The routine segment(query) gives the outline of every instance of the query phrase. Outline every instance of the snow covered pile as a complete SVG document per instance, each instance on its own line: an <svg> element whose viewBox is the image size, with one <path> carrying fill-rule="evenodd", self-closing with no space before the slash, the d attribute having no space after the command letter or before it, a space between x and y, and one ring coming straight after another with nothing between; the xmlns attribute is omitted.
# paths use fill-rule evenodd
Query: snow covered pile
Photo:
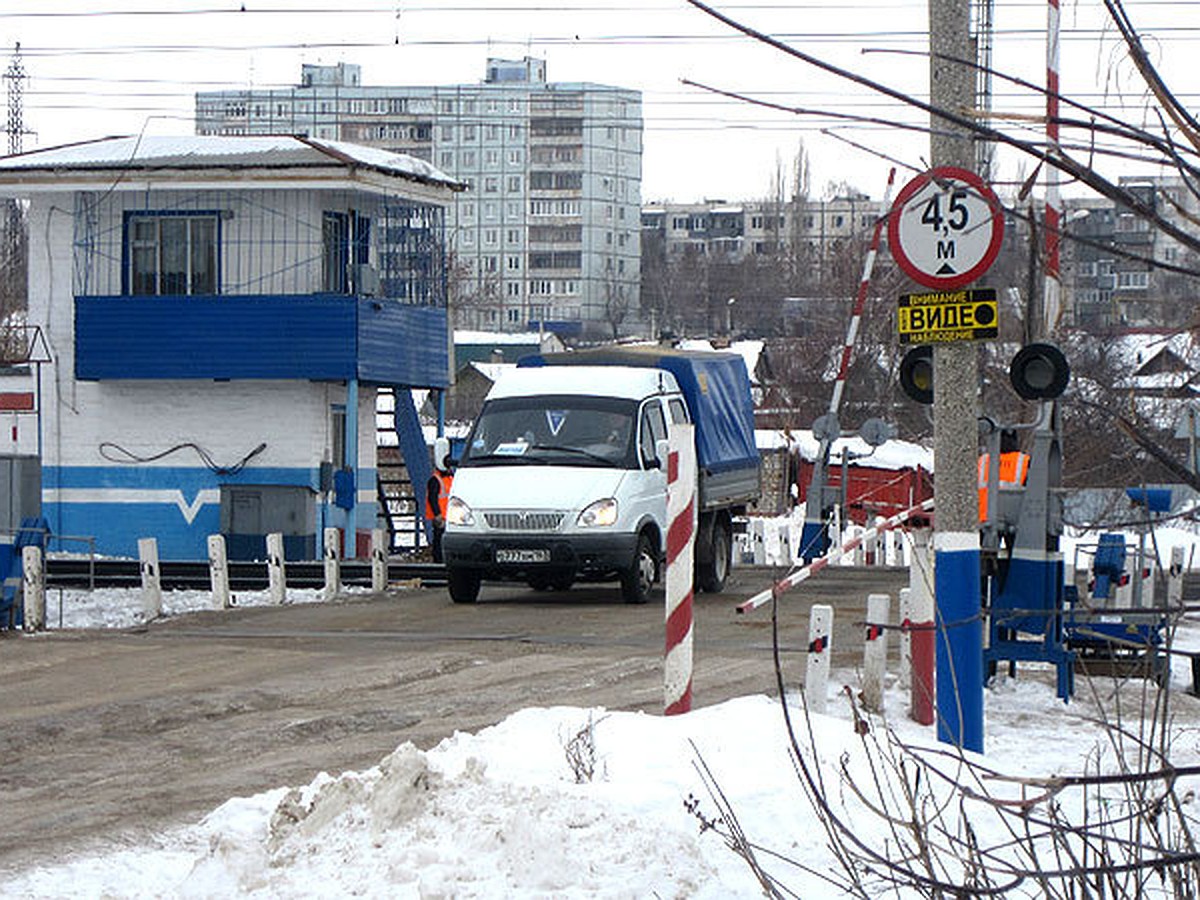
<svg viewBox="0 0 1200 900"><path fill-rule="evenodd" d="M829 896L834 892L824 875L838 871L825 835L796 777L779 702L755 695L674 717L562 707L524 710L475 735L458 733L426 753L406 743L369 771L320 776L308 785L230 800L195 825L163 835L151 844L0 878L0 895L27 897L515 897L628 897L749 898L763 895L751 868L724 843L729 819L707 829L689 807L711 822L721 811L697 767L707 767L767 872L801 896ZM1093 701L1108 691L1083 691L1070 706L1056 701L1050 679L1037 672L987 692L987 766L1028 777L1079 771L1100 756L1109 770L1116 763ZM806 757L816 760L830 802L864 844L885 853L895 837L887 824L855 798L839 774L845 764L862 786L871 784L866 749L885 734L883 723L871 720L865 742L844 698L807 726L796 701L790 706ZM904 718L905 699L894 687L889 692L890 725L904 742L934 747L932 732ZM581 731L592 739L594 776L579 782L565 749ZM1184 735L1200 721L1199 701L1183 693L1172 693L1176 727ZM982 843L1003 834L985 806L968 808ZM1200 754L1194 738L1180 740L1175 764L1195 763ZM1136 732L1142 724L1127 712L1124 725Z"/></svg>

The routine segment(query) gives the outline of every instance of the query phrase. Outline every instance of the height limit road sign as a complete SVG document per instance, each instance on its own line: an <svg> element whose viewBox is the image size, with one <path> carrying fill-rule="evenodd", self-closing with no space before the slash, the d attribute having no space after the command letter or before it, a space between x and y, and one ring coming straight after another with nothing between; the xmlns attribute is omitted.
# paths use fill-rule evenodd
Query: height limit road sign
<svg viewBox="0 0 1200 900"><path fill-rule="evenodd" d="M919 284L939 290L953 290L966 285L983 275L995 261L1003 240L1004 214L998 198L978 176L965 169L947 166L936 168L913 179L899 193L889 214L888 235L892 256L903 271Z"/></svg>

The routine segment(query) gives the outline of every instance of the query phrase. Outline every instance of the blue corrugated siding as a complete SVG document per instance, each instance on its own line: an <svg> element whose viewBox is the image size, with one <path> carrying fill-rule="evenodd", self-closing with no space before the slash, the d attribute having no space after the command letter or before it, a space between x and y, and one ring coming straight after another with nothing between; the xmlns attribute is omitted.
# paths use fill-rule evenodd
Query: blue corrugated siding
<svg viewBox="0 0 1200 900"><path fill-rule="evenodd" d="M121 379L278 379L343 380L354 377L366 383L444 386L448 383L446 310L348 296L320 294L275 296L80 296L75 301L76 377L86 380Z"/></svg>
<svg viewBox="0 0 1200 900"><path fill-rule="evenodd" d="M448 385L449 364L447 314L442 307L414 306L362 298L358 303L359 379L366 383L397 384L430 387L444 387Z"/></svg>

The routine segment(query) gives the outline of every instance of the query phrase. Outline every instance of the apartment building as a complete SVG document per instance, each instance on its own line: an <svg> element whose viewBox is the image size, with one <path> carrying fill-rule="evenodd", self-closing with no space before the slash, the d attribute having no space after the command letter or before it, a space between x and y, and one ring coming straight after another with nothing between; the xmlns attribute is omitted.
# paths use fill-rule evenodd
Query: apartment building
<svg viewBox="0 0 1200 900"><path fill-rule="evenodd" d="M816 262L834 255L845 241L870 234L877 219L886 212L881 201L874 201L861 193L821 201L801 200L787 201L759 200L731 203L724 200L706 200L694 203L653 202L642 206L641 221L643 232L659 232L668 254L693 253L730 261L740 261L750 256L775 254L783 245L802 250Z"/></svg>
<svg viewBox="0 0 1200 900"><path fill-rule="evenodd" d="M413 155L466 182L469 187L446 212L447 244L451 251L450 289L456 326L508 331L542 327L565 334L611 333L612 327L629 328L637 315L640 272L639 220L642 140L641 94L637 91L603 84L547 82L545 61L527 56L520 60L489 59L482 83L423 86L364 86L359 65L303 65L299 86L196 93L196 129L199 134L292 134L324 141L345 141Z"/></svg>
<svg viewBox="0 0 1200 900"><path fill-rule="evenodd" d="M1172 271L1169 267L1197 268L1200 256L1175 238L1160 231L1144 219L1106 199L1067 199L1063 265L1065 307L1071 324L1086 328L1167 327L1184 326L1195 313L1197 296L1196 280L1184 273ZM1137 197L1139 201L1183 230L1200 233L1195 224L1200 218L1200 202L1179 177L1129 177L1120 179L1120 186Z"/></svg>

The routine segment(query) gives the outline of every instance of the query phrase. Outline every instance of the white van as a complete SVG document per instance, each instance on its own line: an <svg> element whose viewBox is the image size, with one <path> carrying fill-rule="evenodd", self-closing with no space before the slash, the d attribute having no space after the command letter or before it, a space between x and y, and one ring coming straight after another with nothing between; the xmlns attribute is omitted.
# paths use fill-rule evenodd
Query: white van
<svg viewBox="0 0 1200 900"><path fill-rule="evenodd" d="M489 393L457 465L448 506L443 549L452 600L459 603L476 602L482 579L525 581L536 589L566 590L576 581L619 580L623 597L628 603L644 603L658 577L666 530L666 467L658 456L667 435L667 422L689 422L688 408L672 373L660 369L580 365L513 369L503 374Z"/></svg>

